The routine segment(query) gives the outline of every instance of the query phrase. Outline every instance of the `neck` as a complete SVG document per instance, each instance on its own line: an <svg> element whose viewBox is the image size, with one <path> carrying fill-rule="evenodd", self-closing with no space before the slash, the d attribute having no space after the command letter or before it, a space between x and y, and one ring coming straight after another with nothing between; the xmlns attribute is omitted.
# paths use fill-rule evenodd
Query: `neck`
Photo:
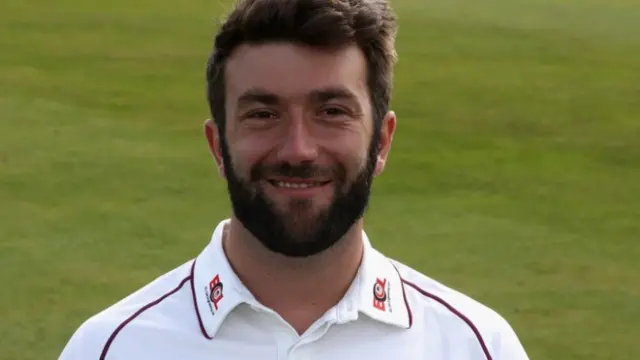
<svg viewBox="0 0 640 360"><path fill-rule="evenodd" d="M224 232L223 245L227 257L232 267L242 282L261 304L275 311L297 331L300 335L319 318L342 299L355 277L361 262L363 251L362 220L357 221L346 234L332 247L319 254L304 258L292 258L268 251L237 219L233 218Z"/></svg>

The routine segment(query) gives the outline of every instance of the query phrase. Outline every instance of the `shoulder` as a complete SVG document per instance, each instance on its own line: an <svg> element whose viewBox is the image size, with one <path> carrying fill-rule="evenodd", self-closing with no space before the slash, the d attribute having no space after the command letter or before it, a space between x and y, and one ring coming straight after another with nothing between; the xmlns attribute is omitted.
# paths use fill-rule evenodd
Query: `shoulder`
<svg viewBox="0 0 640 360"><path fill-rule="evenodd" d="M503 317L494 310L470 297L441 283L414 269L397 261L391 260L397 268L401 276L407 297L412 300L412 304L424 308L428 308L430 312L435 312L445 316L460 318L466 318L473 323L473 326L486 327L504 321Z"/></svg>
<svg viewBox="0 0 640 360"><path fill-rule="evenodd" d="M193 261L190 261L161 276L114 304L91 317L79 326L73 334L60 355L59 360L100 359L104 359L107 351L116 337L126 328L130 334L130 328L154 326L156 321L172 321L170 313L184 306L186 297L191 295L191 266ZM177 324L165 324L171 326Z"/></svg>
<svg viewBox="0 0 640 360"><path fill-rule="evenodd" d="M467 340L477 343L488 359L499 360L527 360L528 358L519 340L512 327L504 317L494 310L474 299L437 281L414 269L395 260L391 259L400 274L408 304L414 316L414 322L435 320L445 333L465 336Z"/></svg>

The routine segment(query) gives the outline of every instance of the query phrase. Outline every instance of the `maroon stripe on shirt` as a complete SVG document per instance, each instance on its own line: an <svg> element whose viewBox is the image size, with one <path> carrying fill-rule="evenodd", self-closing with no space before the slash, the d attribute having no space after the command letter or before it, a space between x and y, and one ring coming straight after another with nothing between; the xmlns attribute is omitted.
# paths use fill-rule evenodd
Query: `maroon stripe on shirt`
<svg viewBox="0 0 640 360"><path fill-rule="evenodd" d="M182 288L184 284L192 279L191 275L185 278L172 290L166 293L154 301L149 303L142 307L132 315L125 320L115 329L106 342L99 359L101 360L105 360L108 352L112 344L116 337L122 329L137 317L147 310L158 304L168 297L174 294Z"/></svg>
<svg viewBox="0 0 640 360"><path fill-rule="evenodd" d="M402 286L402 291L403 297L408 315L409 324L407 328L411 328L413 323L413 315L407 299L405 288L406 287ZM394 263L390 260L389 260L398 275L398 276L402 281L402 277L400 273L400 272Z"/></svg>
<svg viewBox="0 0 640 360"><path fill-rule="evenodd" d="M473 322L466 316L450 304L441 298L421 288L417 285L413 283L403 279L403 283L411 287L417 291L424 296L434 300L442 305L466 323L471 329L474 333L482 349L487 360L493 360L491 355L481 334Z"/></svg>
<svg viewBox="0 0 640 360"><path fill-rule="evenodd" d="M204 337L210 340L214 338L208 334L206 330L198 307L197 298L195 290L195 286L194 281L191 281L191 290L193 299L193 303L200 329ZM196 279L194 274L197 258L192 262L191 273L191 279Z"/></svg>

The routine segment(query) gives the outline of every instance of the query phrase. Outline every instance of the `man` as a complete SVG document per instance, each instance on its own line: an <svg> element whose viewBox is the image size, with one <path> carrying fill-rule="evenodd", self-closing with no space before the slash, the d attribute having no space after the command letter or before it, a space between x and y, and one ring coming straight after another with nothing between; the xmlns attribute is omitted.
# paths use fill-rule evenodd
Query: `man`
<svg viewBox="0 0 640 360"><path fill-rule="evenodd" d="M395 18L385 0L248 0L239 2L219 31L207 69L208 95L213 121L205 122L205 136L220 173L226 179L233 209L232 216L218 225L208 246L194 259L168 273L85 322L72 337L61 355L61 360L130 360L281 359L524 360L528 358L511 326L496 312L374 250L362 228L373 178L384 170L396 125L396 115L389 110L396 29Z"/></svg>

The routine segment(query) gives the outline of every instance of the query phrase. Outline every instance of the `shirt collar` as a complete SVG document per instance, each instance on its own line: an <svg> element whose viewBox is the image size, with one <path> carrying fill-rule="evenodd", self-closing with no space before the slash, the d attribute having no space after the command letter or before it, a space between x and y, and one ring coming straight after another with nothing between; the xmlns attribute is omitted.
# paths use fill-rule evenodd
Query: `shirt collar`
<svg viewBox="0 0 640 360"><path fill-rule="evenodd" d="M364 249L363 260L357 275L345 296L336 307L337 321L342 323L358 319L360 313L380 322L404 328L411 327L411 318L401 277L391 260L373 248L366 234L363 232ZM205 337L212 339L226 317L239 305L243 303L260 306L257 301L234 272L223 250L222 241L224 228L229 219L223 221L215 228L210 242L192 263L192 293L200 327Z"/></svg>
<svg viewBox="0 0 640 360"><path fill-rule="evenodd" d="M411 317L401 276L392 261L374 248L363 231L364 251L361 267L353 285L357 287L357 295L358 311L375 320L403 328L409 328L411 324Z"/></svg>
<svg viewBox="0 0 640 360"><path fill-rule="evenodd" d="M226 317L239 305L243 303L252 303L256 300L240 280L233 270L225 254L222 243L224 229L229 220L222 221L215 229L210 242L194 261L192 267L192 294L201 329L205 337L212 339Z"/></svg>

